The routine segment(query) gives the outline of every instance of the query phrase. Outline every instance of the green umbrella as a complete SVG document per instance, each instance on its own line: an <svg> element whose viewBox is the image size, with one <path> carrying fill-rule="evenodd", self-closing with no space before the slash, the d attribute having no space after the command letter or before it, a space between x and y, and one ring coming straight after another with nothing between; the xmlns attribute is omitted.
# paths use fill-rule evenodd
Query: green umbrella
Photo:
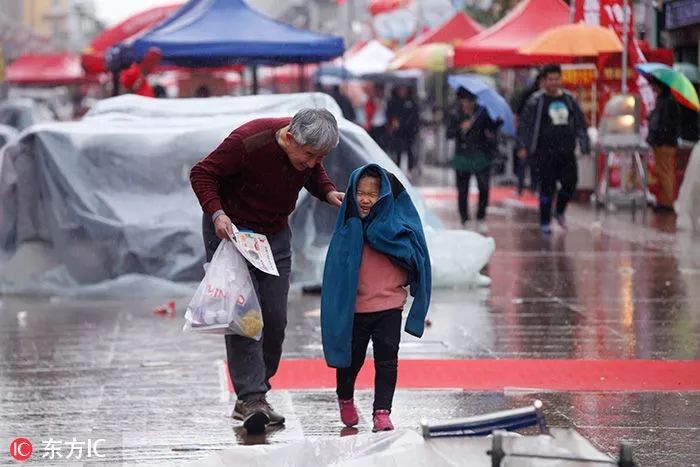
<svg viewBox="0 0 700 467"><path fill-rule="evenodd" d="M637 71L648 80L654 79L669 87L673 95L679 104L696 111L700 111L700 102L696 91L692 83L681 73L664 64L658 63L643 63L636 66Z"/></svg>
<svg viewBox="0 0 700 467"><path fill-rule="evenodd" d="M673 64L673 69L680 72L688 78L692 83L696 84L700 84L700 69L695 65L691 63L682 62L678 62Z"/></svg>

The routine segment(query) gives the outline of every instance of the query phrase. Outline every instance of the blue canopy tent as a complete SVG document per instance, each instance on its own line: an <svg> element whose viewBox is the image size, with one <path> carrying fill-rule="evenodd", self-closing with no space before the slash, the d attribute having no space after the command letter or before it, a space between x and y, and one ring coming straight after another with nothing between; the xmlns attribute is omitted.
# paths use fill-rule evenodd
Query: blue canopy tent
<svg viewBox="0 0 700 467"><path fill-rule="evenodd" d="M238 64L251 65L273 65L291 63L313 63L329 60L344 54L344 46L342 37L325 35L298 29L290 25L276 21L248 7L243 0L190 0L170 17L132 42L120 44L109 53L107 59L111 70L120 69L135 61L140 61L149 48L156 47L162 51L163 63L192 68L203 67L218 67Z"/></svg>

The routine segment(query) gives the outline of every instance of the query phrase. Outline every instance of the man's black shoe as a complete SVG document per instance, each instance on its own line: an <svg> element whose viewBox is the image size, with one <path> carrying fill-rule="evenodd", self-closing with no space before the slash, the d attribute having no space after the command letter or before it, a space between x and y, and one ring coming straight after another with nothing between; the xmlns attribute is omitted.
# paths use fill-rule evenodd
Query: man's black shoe
<svg viewBox="0 0 700 467"><path fill-rule="evenodd" d="M253 397L243 401L239 400L235 404L234 410L232 415L234 419L242 420L244 427L249 434L259 434L264 432L267 425L270 424L270 417L268 413L269 404L265 401L264 397Z"/></svg>

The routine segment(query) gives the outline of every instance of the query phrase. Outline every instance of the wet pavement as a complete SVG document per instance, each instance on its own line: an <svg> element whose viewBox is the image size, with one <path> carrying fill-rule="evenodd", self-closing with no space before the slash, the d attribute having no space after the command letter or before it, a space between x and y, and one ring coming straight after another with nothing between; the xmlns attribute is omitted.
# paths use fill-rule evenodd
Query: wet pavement
<svg viewBox="0 0 700 467"><path fill-rule="evenodd" d="M151 312L161 300L117 301L30 300L0 296L0 465L11 464L6 448L15 437L31 438L36 452L26 465L84 465L67 460L43 458L42 441L106 438L100 452L108 457L89 459L91 464L178 465L236 444L281 443L306 437L352 435L339 423L332 389L272 390L269 400L289 419L285 428L251 438L229 417L232 405L224 376L222 337L181 334L181 315L187 299L178 300L178 319L158 316ZM401 353L402 359L433 359L698 360L700 356L700 237L674 230L671 219L650 214L645 223L633 223L628 212L597 212L584 205L571 206L568 231L545 237L538 230L537 213L513 197L497 197L488 219L489 235L496 239L496 250L485 272L494 281L490 288L461 288L434 291L431 324L421 341L404 334ZM546 419L551 426L572 426L606 453L615 454L620 439L630 440L640 466L700 465L700 387L683 391L601 390L559 392L513 388L489 391L473 391L443 387L417 390L401 387L400 381L392 416L396 426L417 429L420 418L444 419L527 405L537 398L544 400ZM292 293L285 359L321 358L318 297ZM449 227L458 226L453 189L426 187L427 202ZM358 432L365 433L371 429L371 390L360 390L357 395L361 418Z"/></svg>

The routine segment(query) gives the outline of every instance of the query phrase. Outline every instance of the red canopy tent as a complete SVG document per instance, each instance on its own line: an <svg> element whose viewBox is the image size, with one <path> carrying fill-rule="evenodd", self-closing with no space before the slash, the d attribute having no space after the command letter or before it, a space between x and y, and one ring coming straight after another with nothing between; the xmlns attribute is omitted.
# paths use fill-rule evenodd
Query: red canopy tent
<svg viewBox="0 0 700 467"><path fill-rule="evenodd" d="M13 61L6 69L6 81L11 84L20 85L38 85L42 86L78 84L84 82L84 76L79 57L73 54L65 53L66 54L26 55L22 56Z"/></svg>
<svg viewBox="0 0 700 467"><path fill-rule="evenodd" d="M569 23L569 6L561 0L524 0L501 20L488 29L472 37L462 44L455 46L454 61L455 68L487 64L501 66L529 66L543 63L572 61L570 59L548 56L525 55L518 53L518 49L525 46L541 33L553 27Z"/></svg>
<svg viewBox="0 0 700 467"><path fill-rule="evenodd" d="M130 17L113 27L104 31L93 39L91 43L84 52L81 57L82 65L87 74L97 74L106 72L104 52L109 48L140 33L148 30L169 16L174 12L180 8L183 4L174 4L156 7L141 12Z"/></svg>
<svg viewBox="0 0 700 467"><path fill-rule="evenodd" d="M413 0L370 0L368 7L369 12L373 16L383 13L389 12L400 8L404 8L411 4Z"/></svg>
<svg viewBox="0 0 700 467"><path fill-rule="evenodd" d="M439 26L423 33L412 40L405 45L405 49L425 44L439 42L448 43L454 45L460 44L483 31L483 27L469 16L462 11L458 11L449 19Z"/></svg>
<svg viewBox="0 0 700 467"><path fill-rule="evenodd" d="M641 51L644 55L648 62L654 62L663 63L667 65L672 66L674 62L674 55L672 49L660 48L652 48L648 42L643 40L639 40L637 41Z"/></svg>

